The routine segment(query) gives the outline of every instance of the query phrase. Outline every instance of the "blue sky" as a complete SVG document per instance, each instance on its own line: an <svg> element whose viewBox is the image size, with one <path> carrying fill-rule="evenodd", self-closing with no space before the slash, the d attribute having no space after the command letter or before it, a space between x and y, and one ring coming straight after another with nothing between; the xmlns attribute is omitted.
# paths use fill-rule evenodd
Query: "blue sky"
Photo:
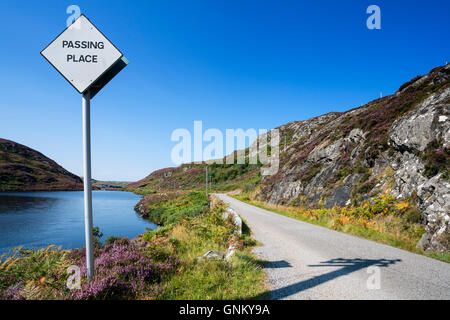
<svg viewBox="0 0 450 320"><path fill-rule="evenodd" d="M450 60L448 34L450 30L450 1L314 1L236 0L210 1L84 1L68 2L60 1L3 1L0 5L0 20L2 35L0 84L2 96L0 103L0 137L13 140L38 150L80 176L82 171L81 97L38 53L65 28L67 6L77 4L81 10L130 60L130 64L92 100L92 157L94 178L109 180L137 180L162 167L172 166L170 152L175 143L170 141L171 132L179 127L193 130L193 120L202 120L204 129L217 128L225 132L226 128L272 128L294 120L302 120L331 111L344 111L395 91L404 82ZM367 30L366 25L366 7L376 3L381 9L381 30Z"/></svg>

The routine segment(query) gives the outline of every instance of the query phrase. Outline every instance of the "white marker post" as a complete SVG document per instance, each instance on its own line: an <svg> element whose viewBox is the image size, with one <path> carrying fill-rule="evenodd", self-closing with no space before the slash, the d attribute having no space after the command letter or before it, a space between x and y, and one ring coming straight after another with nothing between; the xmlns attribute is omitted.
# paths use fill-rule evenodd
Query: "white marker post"
<svg viewBox="0 0 450 320"><path fill-rule="evenodd" d="M94 276L92 196L91 175L90 100L116 75L129 63L123 55L84 15L80 15L77 19L58 36L40 53L82 96L83 130L83 165L84 187L85 232L86 244L86 257L87 275L89 282Z"/></svg>
<svg viewBox="0 0 450 320"><path fill-rule="evenodd" d="M206 164L206 181L205 185L206 189L206 195L208 198L208 168Z"/></svg>

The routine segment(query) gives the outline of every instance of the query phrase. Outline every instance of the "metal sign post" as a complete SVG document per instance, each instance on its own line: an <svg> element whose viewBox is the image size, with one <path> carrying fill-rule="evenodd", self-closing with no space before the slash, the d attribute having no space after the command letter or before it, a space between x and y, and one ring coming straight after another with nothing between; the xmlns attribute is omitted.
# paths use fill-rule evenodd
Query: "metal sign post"
<svg viewBox="0 0 450 320"><path fill-rule="evenodd" d="M93 244L93 225L92 204L91 167L90 120L90 94L89 91L82 95L83 132L83 165L84 187L84 201L85 223L86 254L86 258L87 276L89 282L92 278L94 273Z"/></svg>
<svg viewBox="0 0 450 320"><path fill-rule="evenodd" d="M205 168L206 170L206 181L205 185L206 189L206 195L208 198L208 169L207 164Z"/></svg>
<svg viewBox="0 0 450 320"><path fill-rule="evenodd" d="M41 51L41 55L82 95L83 131L83 162L85 229L86 247L86 257L87 275L89 282L94 276L92 196L91 175L90 100L113 78L129 63L123 55L92 23L86 16L81 15L46 47Z"/></svg>

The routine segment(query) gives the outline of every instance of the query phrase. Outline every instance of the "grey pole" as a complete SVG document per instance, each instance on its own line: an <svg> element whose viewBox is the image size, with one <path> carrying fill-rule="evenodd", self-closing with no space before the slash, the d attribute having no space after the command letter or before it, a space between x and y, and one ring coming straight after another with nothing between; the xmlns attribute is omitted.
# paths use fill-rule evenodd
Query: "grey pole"
<svg viewBox="0 0 450 320"><path fill-rule="evenodd" d="M93 227L92 204L91 172L91 150L90 139L91 141L90 132L90 93L88 92L83 94L82 100L83 118L83 165L84 187L84 201L85 223L86 254L87 277L89 282L92 279L94 272L93 243L92 239L93 237Z"/></svg>

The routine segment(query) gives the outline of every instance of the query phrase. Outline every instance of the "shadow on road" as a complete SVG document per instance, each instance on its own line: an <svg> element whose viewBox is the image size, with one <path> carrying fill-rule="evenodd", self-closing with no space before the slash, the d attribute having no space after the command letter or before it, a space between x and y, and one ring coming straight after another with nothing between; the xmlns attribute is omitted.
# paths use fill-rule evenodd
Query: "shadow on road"
<svg viewBox="0 0 450 320"><path fill-rule="evenodd" d="M284 298L317 286L326 282L362 269L366 268L370 266L387 267L401 261L400 259L389 260L385 259L358 259L360 258L352 259L337 258L337 259L328 260L316 265L307 265L310 267L339 267L339 269L305 280L293 284L285 287L273 290L257 297L254 299L263 299L268 297L275 300Z"/></svg>
<svg viewBox="0 0 450 320"><path fill-rule="evenodd" d="M289 268L293 266L288 262L284 260L279 260L281 261L269 261L264 263L263 267L266 269L272 268L270 269L279 268Z"/></svg>

